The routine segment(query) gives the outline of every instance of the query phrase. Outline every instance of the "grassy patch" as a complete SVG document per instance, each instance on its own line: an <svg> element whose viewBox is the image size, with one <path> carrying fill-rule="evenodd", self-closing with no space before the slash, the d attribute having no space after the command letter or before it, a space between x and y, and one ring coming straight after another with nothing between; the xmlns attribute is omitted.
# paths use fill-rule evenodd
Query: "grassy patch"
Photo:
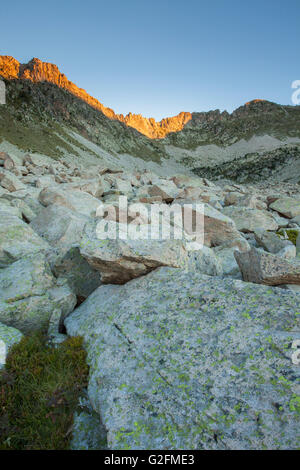
<svg viewBox="0 0 300 470"><path fill-rule="evenodd" d="M31 120L29 124L15 118L8 113L0 115L1 133L0 142L5 140L16 146L26 152L39 153L47 155L57 160L64 154L60 149L64 149L68 154L79 155L73 147L64 140L63 135L61 137L57 134L58 130L56 124L46 124L37 121L36 123Z"/></svg>
<svg viewBox="0 0 300 470"><path fill-rule="evenodd" d="M139 157L145 160L160 162L161 157L168 158L163 146L157 141L152 141L135 130L118 121L109 119L100 111L90 106L82 100L67 91L47 82L33 83L27 80L6 80L7 104L0 107L0 143L4 140L11 143L26 152L44 154L58 160L66 154L80 156L80 150L99 158L98 154L69 134L68 130L78 133L91 142L113 155L128 153L134 157Z"/></svg>
<svg viewBox="0 0 300 470"><path fill-rule="evenodd" d="M289 241L291 241L296 247L297 236L298 238L299 232L299 231L295 229L280 229L277 233L278 236L282 238L282 237L284 237L285 232L287 236Z"/></svg>
<svg viewBox="0 0 300 470"><path fill-rule="evenodd" d="M77 406L79 397L87 386L88 372L88 367L86 363L86 354L82 346L82 339L78 337L69 338L56 348L50 347L47 343L47 338L39 333L23 338L20 343L14 346L9 353L5 369L0 372L0 450L41 450L68 449L72 433L73 413Z"/></svg>

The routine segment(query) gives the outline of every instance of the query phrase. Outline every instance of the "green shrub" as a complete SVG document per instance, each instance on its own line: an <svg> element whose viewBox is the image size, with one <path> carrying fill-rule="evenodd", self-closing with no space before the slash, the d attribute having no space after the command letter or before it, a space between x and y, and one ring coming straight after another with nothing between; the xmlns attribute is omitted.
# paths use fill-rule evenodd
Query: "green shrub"
<svg viewBox="0 0 300 470"><path fill-rule="evenodd" d="M47 342L47 338L39 333L23 338L20 343L14 346L9 353L5 369L0 372L0 449L34 450L51 449L67 449L71 438L74 411L78 404L79 397L87 386L88 374L88 367L86 363L86 354L82 346L82 338L78 337L68 339L55 348L50 346Z"/></svg>

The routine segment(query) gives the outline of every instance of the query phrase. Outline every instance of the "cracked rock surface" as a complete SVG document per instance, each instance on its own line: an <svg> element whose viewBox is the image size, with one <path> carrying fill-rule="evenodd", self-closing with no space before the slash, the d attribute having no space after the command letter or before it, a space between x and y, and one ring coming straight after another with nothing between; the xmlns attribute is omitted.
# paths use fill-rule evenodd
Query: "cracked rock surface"
<svg viewBox="0 0 300 470"><path fill-rule="evenodd" d="M299 296L279 289L247 283L239 280L215 278L198 273L163 267L147 275L131 281L122 286L110 285L101 286L65 320L69 335L83 335L90 368L89 397L94 410L98 412L107 431L108 447L114 449L294 449L299 448L299 405L296 398L299 393L299 367L293 366L291 359L291 344L294 339L300 338Z"/></svg>

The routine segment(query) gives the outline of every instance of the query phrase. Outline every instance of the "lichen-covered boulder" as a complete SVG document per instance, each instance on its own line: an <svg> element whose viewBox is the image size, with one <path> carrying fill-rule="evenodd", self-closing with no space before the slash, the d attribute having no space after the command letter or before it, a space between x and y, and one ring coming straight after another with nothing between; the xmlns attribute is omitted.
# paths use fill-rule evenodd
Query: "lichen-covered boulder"
<svg viewBox="0 0 300 470"><path fill-rule="evenodd" d="M69 287L67 283L59 283L52 274L50 268L43 255L40 252L23 258L17 261L6 268L0 270L0 321L8 325L19 329L24 333L29 333L33 331L47 328L50 317L55 309L59 309L62 318L69 314L74 308L76 304L76 297Z"/></svg>
<svg viewBox="0 0 300 470"><path fill-rule="evenodd" d="M5 199L1 198L0 199L0 212L2 220L7 215L13 215L21 219L22 219L22 212L19 208L14 206L11 202Z"/></svg>
<svg viewBox="0 0 300 470"><path fill-rule="evenodd" d="M8 191L0 186L0 197L4 196L11 193L8 192L10 191Z"/></svg>
<svg viewBox="0 0 300 470"><path fill-rule="evenodd" d="M239 200L243 197L243 194L237 191L230 191L225 194L224 201L225 206L228 206L237 204Z"/></svg>
<svg viewBox="0 0 300 470"><path fill-rule="evenodd" d="M170 268L161 268L121 286L113 285L101 286L64 321L69 335L83 335L90 367L89 396L93 409L98 412L107 431L108 448L115 449L299 449L300 375L299 366L294 365L291 358L293 341L300 338L299 295L281 289L245 283L239 280L216 278Z"/></svg>
<svg viewBox="0 0 300 470"><path fill-rule="evenodd" d="M30 226L39 236L44 238L52 246L61 248L65 247L69 248L73 244L79 243L85 225L90 218L86 216L78 213L66 207L56 204L54 204L42 209L37 217L32 220Z"/></svg>
<svg viewBox="0 0 300 470"><path fill-rule="evenodd" d="M200 178L196 176L193 176L181 174L180 175L176 175L170 178L175 183L177 187L181 188L192 187L199 188L203 188L207 187L207 186L204 182L203 178Z"/></svg>
<svg viewBox="0 0 300 470"><path fill-rule="evenodd" d="M248 194L244 195L238 200L237 205L241 207L245 207L250 209L254 209L263 210L267 209L267 204L263 201L259 199L253 194Z"/></svg>
<svg viewBox="0 0 300 470"><path fill-rule="evenodd" d="M55 248L55 252L49 260L52 270L56 277L63 277L67 279L71 288L76 295L82 299L85 298L101 284L101 277L99 273L90 266L86 259L81 256L78 246L85 224L90 220L87 216L80 214L60 205L54 204L43 209L30 225L39 235L45 239Z"/></svg>
<svg viewBox="0 0 300 470"><path fill-rule="evenodd" d="M235 258L234 253L237 249L234 247L225 248L221 246L215 248L214 251L220 264L222 269L223 275L228 275L235 278L241 278L241 276L239 268ZM250 250L250 245L249 248Z"/></svg>
<svg viewBox="0 0 300 470"><path fill-rule="evenodd" d="M17 199L11 199L11 205L21 214L20 217L24 219L27 223L31 222L37 215L37 214L24 200L15 198Z"/></svg>
<svg viewBox="0 0 300 470"><path fill-rule="evenodd" d="M41 238L22 220L14 214L14 208L12 208L11 215L7 210L0 212L0 267L5 267L17 260L32 253L43 252L47 252L50 248L48 244Z"/></svg>
<svg viewBox="0 0 300 470"><path fill-rule="evenodd" d="M63 189L70 190L70 191L79 190L89 194L96 198L100 198L103 194L104 190L104 185L100 176L97 178L85 180L79 179L79 181L74 182L65 184L63 185Z"/></svg>
<svg viewBox="0 0 300 470"><path fill-rule="evenodd" d="M23 160L22 158L12 154L11 153L9 154L2 152L0 152L1 153L0 158L4 160L4 161L3 165L5 169L10 170L20 167L23 165Z"/></svg>
<svg viewBox="0 0 300 470"><path fill-rule="evenodd" d="M213 276L219 276L223 274L223 270L221 261L216 255L214 251L210 247L203 246L202 250L190 251L188 254L188 271L194 271L208 275Z"/></svg>

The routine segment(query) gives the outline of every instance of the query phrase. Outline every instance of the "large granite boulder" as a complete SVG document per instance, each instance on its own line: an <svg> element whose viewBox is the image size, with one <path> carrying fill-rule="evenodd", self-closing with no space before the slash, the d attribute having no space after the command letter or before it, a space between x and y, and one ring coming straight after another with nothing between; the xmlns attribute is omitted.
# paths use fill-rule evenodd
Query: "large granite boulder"
<svg viewBox="0 0 300 470"><path fill-rule="evenodd" d="M88 221L89 217L66 207L57 204L53 204L42 209L37 217L32 220L30 226L39 236L44 238L50 245L57 247L69 247L73 244L79 243L85 225Z"/></svg>
<svg viewBox="0 0 300 470"><path fill-rule="evenodd" d="M131 182L127 180L128 181L118 178L115 181L114 186L116 190L117 191L121 194L125 195L129 197L132 195L133 189Z"/></svg>
<svg viewBox="0 0 300 470"><path fill-rule="evenodd" d="M51 187L55 186L55 179L54 175L50 175L44 175L36 178L35 185L38 188L45 189L43 188Z"/></svg>
<svg viewBox="0 0 300 470"><path fill-rule="evenodd" d="M48 244L32 230L32 228L24 222L16 215L14 215L14 209L13 207L10 214L7 210L0 212L0 268L4 267L25 256L32 253L43 252L47 252L50 248Z"/></svg>
<svg viewBox="0 0 300 470"><path fill-rule="evenodd" d="M24 190L25 186L16 175L15 175L9 171L4 169L0 169L0 183L3 188L6 189L10 192L14 192L20 190Z"/></svg>
<svg viewBox="0 0 300 470"><path fill-rule="evenodd" d="M242 250L247 249L247 244L245 240L238 231L234 221L213 207L206 203L201 204L196 204L188 200L181 201L177 201L182 208L182 213L184 228L188 235L197 234L200 240L202 239L205 245L209 247L213 247L221 245L228 246L236 246Z"/></svg>
<svg viewBox="0 0 300 470"><path fill-rule="evenodd" d="M174 182L165 180L166 181L163 181L148 187L148 194L151 196L160 196L164 202L171 202L178 196L179 192L178 188Z"/></svg>
<svg viewBox="0 0 300 470"><path fill-rule="evenodd" d="M222 262L219 258L215 253L214 250L204 245L202 249L188 252L188 262L187 271L194 271L205 274L211 276L219 276L223 274Z"/></svg>
<svg viewBox="0 0 300 470"><path fill-rule="evenodd" d="M278 254L283 253L288 247L292 255L291 254L291 258L296 256L296 249L294 244L290 241L282 238L275 233L266 231L262 229L257 229L254 234L256 242L261 246L267 251L274 254Z"/></svg>
<svg viewBox="0 0 300 470"><path fill-rule="evenodd" d="M240 279L241 277L240 271L234 255L235 250L236 252L236 247L230 247L228 248L220 246L213 249L221 266L222 271L223 275L227 275L231 277L238 278ZM248 249L250 249L250 245L249 244Z"/></svg>
<svg viewBox="0 0 300 470"><path fill-rule="evenodd" d="M75 190L71 191L66 189L62 189L59 187L47 187L41 191L39 195L39 199L40 203L46 207L50 205L55 204L68 208L83 215L88 216L95 214L99 206L99 200L94 197L88 193L79 190Z"/></svg>
<svg viewBox="0 0 300 470"><path fill-rule="evenodd" d="M60 315L62 319L72 311L76 304L76 297L66 283L59 284L52 274L49 266L44 257L40 252L23 258L17 261L6 268L0 270L0 321L8 325L16 328L27 334L33 331L47 328L50 317L55 309L60 309Z"/></svg>
<svg viewBox="0 0 300 470"><path fill-rule="evenodd" d="M101 278L103 283L122 284L132 279L146 274L152 270L160 266L185 267L188 262L188 257L185 245L183 240L162 239L157 233L157 239L133 239L129 237L122 239L122 231L127 234L128 224L119 224L113 221L108 221L107 224L111 229L116 228L116 239L108 238L107 239L99 238L97 220L93 220L86 224L80 244L80 253L88 262L92 267L101 273ZM148 232L150 225L146 224L142 226Z"/></svg>
<svg viewBox="0 0 300 470"><path fill-rule="evenodd" d="M225 193L224 202L225 206L236 205L244 195L237 191L230 191Z"/></svg>
<svg viewBox="0 0 300 470"><path fill-rule="evenodd" d="M42 206L36 211L31 208L24 200L16 198L11 200L11 205L16 208L18 209L19 213L21 213L21 218L28 223L30 223L37 215L37 211L41 210Z"/></svg>
<svg viewBox="0 0 300 470"><path fill-rule="evenodd" d="M237 205L241 207L246 207L250 209L254 209L263 210L267 209L267 204L263 201L258 198L253 194L247 194L243 196L238 200Z"/></svg>
<svg viewBox="0 0 300 470"><path fill-rule="evenodd" d="M4 161L4 165L3 163L4 168L10 171L22 167L23 163L23 158L17 156L12 154L3 153L1 152L0 158L2 158L3 156Z"/></svg>
<svg viewBox="0 0 300 470"><path fill-rule="evenodd" d="M292 219L300 215L300 198L296 199L289 197L281 197L271 203L269 207L274 210L286 217Z"/></svg>
<svg viewBox="0 0 300 470"><path fill-rule="evenodd" d="M1 198L0 199L0 211L1 217L2 219L6 217L6 213L8 215L13 215L21 219L22 219L22 212L19 208L14 206L11 202L11 201Z"/></svg>
<svg viewBox="0 0 300 470"><path fill-rule="evenodd" d="M235 252L235 257L243 277L244 281L270 285L293 284L300 284L300 260L296 260L284 259L283 257L265 252L252 247L248 252Z"/></svg>
<svg viewBox="0 0 300 470"><path fill-rule="evenodd" d="M260 210L246 207L242 207L236 206L231 205L224 208L222 212L234 221L236 226L239 231L247 233L249 232L253 232L257 229L261 228L267 230L277 230L278 224L269 212L265 210Z"/></svg>
<svg viewBox="0 0 300 470"><path fill-rule="evenodd" d="M101 277L98 271L92 268L85 258L80 254L79 247L85 224L90 220L89 217L62 206L54 204L43 209L37 217L31 222L30 226L54 248L55 252L49 258L52 270L56 277L62 277L68 280L68 282L73 291L79 299L84 299L101 284Z"/></svg>
<svg viewBox="0 0 300 470"><path fill-rule="evenodd" d="M238 280L215 278L171 268L161 268L121 286L113 285L101 286L65 320L68 335L83 335L90 368L89 397L94 410L99 414L106 429L109 449L294 449L299 448L299 367L292 364L292 342L300 337L299 295L280 289L246 283Z"/></svg>
<svg viewBox="0 0 300 470"><path fill-rule="evenodd" d="M63 189L70 190L70 191L79 190L88 193L93 196L93 197L98 198L102 196L104 191L104 185L100 177L88 180L79 180L78 182L68 183L63 185Z"/></svg>
<svg viewBox="0 0 300 470"><path fill-rule="evenodd" d="M5 195L10 194L8 190L5 189L0 186L0 197L3 197Z"/></svg>
<svg viewBox="0 0 300 470"><path fill-rule="evenodd" d="M176 185L177 187L182 188L192 187L199 188L203 188L207 187L203 179L196 176L184 175L176 175L171 178L171 179Z"/></svg>

